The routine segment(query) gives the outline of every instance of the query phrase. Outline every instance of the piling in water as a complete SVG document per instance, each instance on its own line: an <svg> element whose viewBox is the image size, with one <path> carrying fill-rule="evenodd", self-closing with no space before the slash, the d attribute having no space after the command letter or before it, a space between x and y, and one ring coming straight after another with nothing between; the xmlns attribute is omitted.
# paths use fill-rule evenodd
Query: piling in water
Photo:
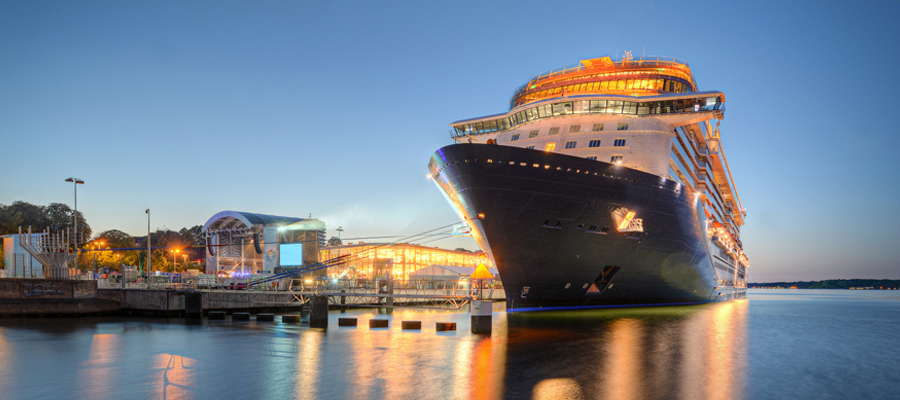
<svg viewBox="0 0 900 400"><path fill-rule="evenodd" d="M454 322L436 322L436 331L455 331L456 329L456 323Z"/></svg>
<svg viewBox="0 0 900 400"><path fill-rule="evenodd" d="M263 321L267 322L270 321L274 321L274 314L257 314L256 320L259 321Z"/></svg>
<svg viewBox="0 0 900 400"><path fill-rule="evenodd" d="M311 308L310 321L310 327L323 328L327 328L328 324L328 301L326 296L320 296L315 296L310 299Z"/></svg>
<svg viewBox="0 0 900 400"><path fill-rule="evenodd" d="M483 334L490 334L492 330L492 302L490 301L477 300L471 302L471 329L472 333Z"/></svg>
<svg viewBox="0 0 900 400"><path fill-rule="evenodd" d="M339 326L357 326L357 318L338 318Z"/></svg>
<svg viewBox="0 0 900 400"><path fill-rule="evenodd" d="M402 321L401 325L402 329L419 330L421 329L421 321Z"/></svg>
<svg viewBox="0 0 900 400"><path fill-rule="evenodd" d="M389 320L385 319L370 319L369 322L369 327L372 328L387 328L389 325Z"/></svg>

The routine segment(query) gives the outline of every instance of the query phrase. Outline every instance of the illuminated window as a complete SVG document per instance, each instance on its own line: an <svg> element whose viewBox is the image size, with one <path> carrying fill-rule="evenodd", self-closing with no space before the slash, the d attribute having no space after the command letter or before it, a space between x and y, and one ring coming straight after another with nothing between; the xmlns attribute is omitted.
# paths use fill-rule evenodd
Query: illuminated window
<svg viewBox="0 0 900 400"><path fill-rule="evenodd" d="M594 123L593 126L592 131L603 131L604 127L604 124L602 123Z"/></svg>
<svg viewBox="0 0 900 400"><path fill-rule="evenodd" d="M565 143L565 149L571 149L576 148L577 142L575 141L569 141Z"/></svg>
<svg viewBox="0 0 900 400"><path fill-rule="evenodd" d="M538 136L539 130L532 130L529 134L529 138L533 138Z"/></svg>
<svg viewBox="0 0 900 400"><path fill-rule="evenodd" d="M617 130L628 130L629 124L627 123L618 123L617 128Z"/></svg>
<svg viewBox="0 0 900 400"><path fill-rule="evenodd" d="M623 156L621 155L612 155L610 162L615 164L616 163L621 163L622 159L623 161Z"/></svg>
<svg viewBox="0 0 900 400"><path fill-rule="evenodd" d="M550 142L552 143L546 143L545 146L544 151L554 151L556 143L554 142Z"/></svg>
<svg viewBox="0 0 900 400"><path fill-rule="evenodd" d="M618 147L625 146L626 140L627 139L615 139L614 144L614 146Z"/></svg>
<svg viewBox="0 0 900 400"><path fill-rule="evenodd" d="M529 146L527 146L526 149L533 149L536 147L533 145Z"/></svg>
<svg viewBox="0 0 900 400"><path fill-rule="evenodd" d="M516 135L512 135L511 140L512 141L517 141L519 138L519 134L514 134Z"/></svg>
<svg viewBox="0 0 900 400"><path fill-rule="evenodd" d="M600 147L601 140L591 140L589 143L589 147Z"/></svg>
<svg viewBox="0 0 900 400"><path fill-rule="evenodd" d="M571 125L569 129L569 133L576 133L580 131L580 125Z"/></svg>
<svg viewBox="0 0 900 400"><path fill-rule="evenodd" d="M550 135L555 135L559 133L559 127L554 127L550 129L549 134Z"/></svg>
<svg viewBox="0 0 900 400"><path fill-rule="evenodd" d="M586 159L591 160L597 160L597 156L590 156L586 157Z"/></svg>

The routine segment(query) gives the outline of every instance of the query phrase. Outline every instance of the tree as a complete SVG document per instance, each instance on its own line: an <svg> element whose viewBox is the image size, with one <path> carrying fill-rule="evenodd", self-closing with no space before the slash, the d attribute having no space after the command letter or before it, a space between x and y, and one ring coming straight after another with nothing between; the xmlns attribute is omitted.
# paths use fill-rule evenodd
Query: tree
<svg viewBox="0 0 900 400"><path fill-rule="evenodd" d="M24 220L19 211L18 213L14 206L8 206L0 204L0 234L9 234L18 232L18 227L21 226Z"/></svg>
<svg viewBox="0 0 900 400"><path fill-rule="evenodd" d="M340 246L342 245L342 241L339 237L332 236L327 242L327 246L331 246L332 247L336 246Z"/></svg>
<svg viewBox="0 0 900 400"><path fill-rule="evenodd" d="M23 201L15 201L11 206L0 205L0 234L18 233L20 225L25 232L30 225L33 232L40 232L48 228L54 231L65 231L74 232L73 214L77 214L79 234L82 238L91 236L91 228L81 212L76 213L63 203L53 203L48 206L39 206Z"/></svg>

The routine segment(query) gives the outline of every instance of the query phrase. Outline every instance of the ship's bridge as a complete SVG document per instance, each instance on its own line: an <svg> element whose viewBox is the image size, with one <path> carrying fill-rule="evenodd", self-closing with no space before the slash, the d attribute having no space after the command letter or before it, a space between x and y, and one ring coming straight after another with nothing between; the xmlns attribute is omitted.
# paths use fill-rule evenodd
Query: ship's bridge
<svg viewBox="0 0 900 400"><path fill-rule="evenodd" d="M649 96L670 93L681 93L696 92L698 88L688 64L684 61L672 58L656 57L633 59L628 55L617 61L613 60L609 57L581 60L578 64L557 69L540 74L530 79L528 83L517 89L510 102L510 109L541 100L576 94L617 94L629 96Z"/></svg>

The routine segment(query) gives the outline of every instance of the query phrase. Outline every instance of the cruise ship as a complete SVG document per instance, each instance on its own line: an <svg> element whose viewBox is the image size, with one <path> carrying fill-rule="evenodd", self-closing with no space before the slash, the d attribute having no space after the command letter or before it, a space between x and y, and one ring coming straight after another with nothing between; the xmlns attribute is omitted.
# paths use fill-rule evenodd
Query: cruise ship
<svg viewBox="0 0 900 400"><path fill-rule="evenodd" d="M600 57L540 74L514 92L508 112L452 122L452 139L457 142L435 151L429 162L430 175L498 270L506 290L508 311L649 305L691 304L731 299L745 295L748 263L739 235L746 214L738 195L721 141L720 122L724 119L725 95L718 91L700 91L688 64L678 59L656 57L635 59L627 53L621 58Z"/></svg>

